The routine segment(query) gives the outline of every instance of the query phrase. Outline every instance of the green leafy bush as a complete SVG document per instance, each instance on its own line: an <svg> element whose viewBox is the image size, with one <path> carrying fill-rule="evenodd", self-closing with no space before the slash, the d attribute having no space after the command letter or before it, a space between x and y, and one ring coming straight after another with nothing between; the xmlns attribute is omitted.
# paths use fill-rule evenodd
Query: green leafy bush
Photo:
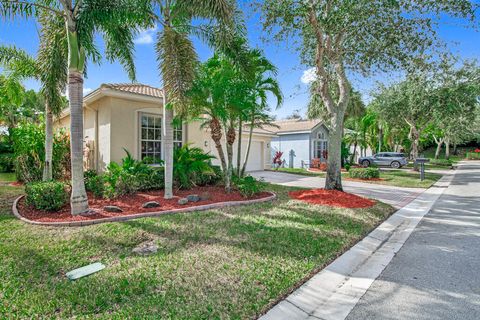
<svg viewBox="0 0 480 320"><path fill-rule="evenodd" d="M15 166L14 161L14 154L12 153L1 153L0 156L0 172L11 172L13 171Z"/></svg>
<svg viewBox="0 0 480 320"><path fill-rule="evenodd" d="M215 185L219 183L219 182L223 180L223 173L221 167L212 165L211 167L212 171L210 171L197 175L195 179L195 185L202 186L211 185Z"/></svg>
<svg viewBox="0 0 480 320"><path fill-rule="evenodd" d="M45 139L44 126L31 123L23 123L13 130L12 138L13 142L15 169L17 180L29 183L37 181L41 181L43 173L43 167L45 156ZM55 132L53 147L52 164L53 178L56 180L68 180L70 176L70 146L68 134L63 131Z"/></svg>
<svg viewBox="0 0 480 320"><path fill-rule="evenodd" d="M103 176L96 174L98 173L94 170L89 170L84 173L85 179L85 186L86 190L93 193L95 197L103 197L105 190L104 181Z"/></svg>
<svg viewBox="0 0 480 320"><path fill-rule="evenodd" d="M359 179L370 179L379 178L380 176L380 172L378 168L375 168L370 167L366 168L350 168L349 172L349 176L350 178Z"/></svg>
<svg viewBox="0 0 480 320"><path fill-rule="evenodd" d="M431 159L429 163L433 165L441 166L450 167L454 164L453 163L451 160L445 159Z"/></svg>
<svg viewBox="0 0 480 320"><path fill-rule="evenodd" d="M250 176L246 176L242 178L236 177L233 178L233 182L235 186L242 195L242 196L247 198L251 197L260 192L264 190L265 184L261 181L256 180L254 177Z"/></svg>
<svg viewBox="0 0 480 320"><path fill-rule="evenodd" d="M25 189L26 193L26 203L30 205L39 210L52 211L56 211L63 207L67 203L68 195L65 189L65 185L61 182L51 181L49 182L39 182L35 183L27 184Z"/></svg>
<svg viewBox="0 0 480 320"><path fill-rule="evenodd" d="M180 188L188 189L197 184L195 182L204 182L209 179L204 176L211 175L214 181L216 178L216 174L211 165L211 161L214 157L204 152L201 148L191 147L187 144L175 150L174 157L174 163L173 176L175 184Z"/></svg>
<svg viewBox="0 0 480 320"><path fill-rule="evenodd" d="M107 171L102 177L104 187L103 194L109 198L117 197L122 195L136 193L134 192L156 189L162 189L164 186L164 173L163 168L159 168L151 166L144 161L135 160L126 149L126 157L122 159L122 163L120 164L112 162L107 166Z"/></svg>

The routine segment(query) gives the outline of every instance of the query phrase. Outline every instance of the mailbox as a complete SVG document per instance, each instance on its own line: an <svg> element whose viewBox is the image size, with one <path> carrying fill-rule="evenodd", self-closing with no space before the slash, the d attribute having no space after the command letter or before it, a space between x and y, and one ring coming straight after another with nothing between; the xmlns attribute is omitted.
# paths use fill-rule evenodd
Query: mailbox
<svg viewBox="0 0 480 320"><path fill-rule="evenodd" d="M425 177L425 163L427 163L431 160L427 158L416 158L415 160L415 164L418 165L420 165L420 177L421 181L423 181Z"/></svg>

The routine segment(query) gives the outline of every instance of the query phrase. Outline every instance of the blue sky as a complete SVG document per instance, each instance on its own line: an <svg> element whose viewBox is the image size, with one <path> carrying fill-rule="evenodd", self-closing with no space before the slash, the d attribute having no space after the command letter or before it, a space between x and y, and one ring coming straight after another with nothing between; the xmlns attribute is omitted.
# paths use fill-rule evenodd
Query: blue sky
<svg viewBox="0 0 480 320"><path fill-rule="evenodd" d="M282 118L290 114L297 109L305 112L308 101L308 86L301 80L309 77L305 73L310 67L301 65L297 53L287 47L286 43L263 43L260 36L269 37L264 34L258 21L258 15L248 11L248 5L242 5L247 10L246 17L250 46L261 48L265 54L278 68L279 72L278 76L285 99L283 106L273 112L278 118ZM449 44L449 48L463 58L475 58L480 60L480 33L470 29L466 29L458 25L449 19L445 19L439 29L439 36ZM162 86L157 69L154 47L155 30L148 30L138 35L136 47L136 56L137 78L139 82L155 86ZM0 21L0 45L15 45L35 55L38 45L38 36L36 25L31 21L19 20L13 21ZM85 80L85 92L95 89L102 83L121 82L129 82L126 74L118 63L111 64L104 60L101 65L88 64L88 76ZM386 82L390 81L394 75L378 75L370 78L356 77L351 79L355 88L361 92L365 100L368 100L369 93L377 81ZM204 60L211 56L211 50L194 39L200 59ZM25 81L26 88L38 89L38 83L31 81ZM98 46L102 48L101 41Z"/></svg>

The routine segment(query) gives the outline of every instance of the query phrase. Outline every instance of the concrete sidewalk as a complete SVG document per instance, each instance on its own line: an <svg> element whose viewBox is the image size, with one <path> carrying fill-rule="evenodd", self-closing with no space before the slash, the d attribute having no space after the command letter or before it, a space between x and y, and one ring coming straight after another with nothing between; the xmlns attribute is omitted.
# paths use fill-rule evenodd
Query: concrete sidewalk
<svg viewBox="0 0 480 320"><path fill-rule="evenodd" d="M445 176L431 188L421 194L414 200L394 214L366 237L278 304L262 317L263 320L274 319L345 319L371 285L401 248L424 215L428 212L452 180L453 176ZM385 192L392 192L390 189Z"/></svg>
<svg viewBox="0 0 480 320"><path fill-rule="evenodd" d="M366 197L378 200L385 203L389 204L398 209L403 207L414 199L426 189L419 188L410 188L398 187L376 184L372 184L345 180L342 183L344 187L344 191ZM325 178L317 177L312 177L300 175L271 171L259 171L249 173L253 176L260 179L261 178L268 182L288 186L293 186L309 188L323 188L325 184Z"/></svg>
<svg viewBox="0 0 480 320"><path fill-rule="evenodd" d="M381 275L372 285L346 319L352 320L373 319L449 319L476 320L480 318L480 162L461 162L452 183L424 218L408 240Z"/></svg>

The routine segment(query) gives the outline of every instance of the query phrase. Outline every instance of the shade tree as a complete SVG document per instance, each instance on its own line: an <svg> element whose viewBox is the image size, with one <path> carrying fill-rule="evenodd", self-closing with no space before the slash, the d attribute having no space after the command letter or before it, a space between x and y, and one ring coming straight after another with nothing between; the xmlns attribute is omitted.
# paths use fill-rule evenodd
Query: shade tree
<svg viewBox="0 0 480 320"><path fill-rule="evenodd" d="M442 16L449 15L461 19L475 20L476 3L466 0L411 1L403 0L380 0L376 1L366 0L316 0L302 1L280 0L264 0L256 2L256 7L262 11L261 19L265 30L273 39L283 42L287 39L292 39L293 47L297 49L304 64L314 68L319 85L315 89L327 109L329 133L329 155L325 188L342 190L341 175L341 145L343 130L343 122L350 97L349 75L356 73L367 74L377 70L389 70L403 68L419 54L430 50L439 43L436 27ZM333 91L338 91L338 99L332 96Z"/></svg>

